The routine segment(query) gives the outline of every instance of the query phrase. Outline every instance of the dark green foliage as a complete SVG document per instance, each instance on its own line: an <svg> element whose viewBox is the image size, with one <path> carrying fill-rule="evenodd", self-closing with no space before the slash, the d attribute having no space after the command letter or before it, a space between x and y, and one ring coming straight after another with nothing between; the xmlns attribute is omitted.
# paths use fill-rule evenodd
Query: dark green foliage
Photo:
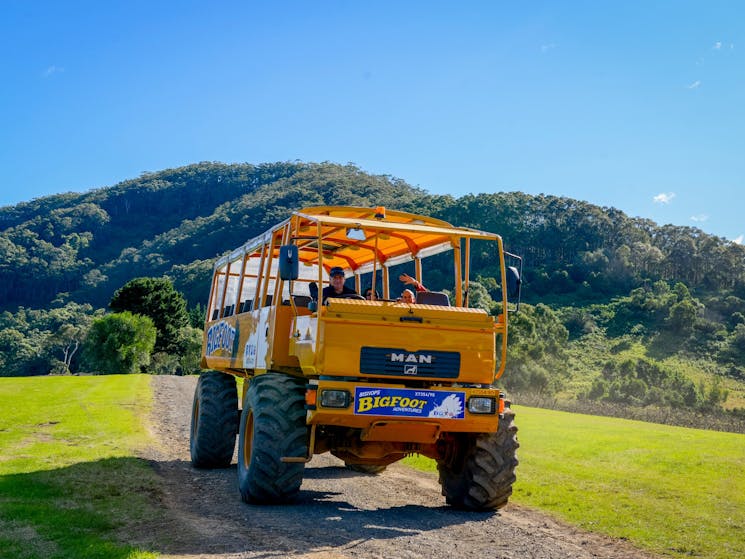
<svg viewBox="0 0 745 559"><path fill-rule="evenodd" d="M192 304L203 301L213 258L287 216L292 209L313 204L382 205L436 215L454 223L500 232L510 249L526 256L526 300L539 303L538 297L591 297L624 293L643 280L678 278L693 287L733 287L745 285L742 262L745 249L694 229L669 226L660 228L648 221L629 218L619 211L563 198L507 193L471 195L456 200L448 196L430 196L392 177L367 175L352 165L280 163L255 166L205 163L145 175L118 185L81 194L56 195L0 210L0 308L20 304L45 305L59 293L69 292L72 299L103 305L115 289L135 277L169 275ZM496 277L492 249L473 247L473 269L485 277ZM447 287L446 283L433 278L434 288ZM691 265L698 271L677 273Z"/></svg>
<svg viewBox="0 0 745 559"><path fill-rule="evenodd" d="M157 332L150 317L130 313L126 312L110 314L95 320L91 326L86 339L84 349L84 358L87 370L99 374L126 374L137 373L150 363L150 356L154 348Z"/></svg>
<svg viewBox="0 0 745 559"><path fill-rule="evenodd" d="M187 309L189 320L189 325L194 328L200 329L200 330L204 327L206 316L206 305L200 304L202 303L198 303L194 306Z"/></svg>
<svg viewBox="0 0 745 559"><path fill-rule="evenodd" d="M730 326L734 327L737 325L745 323L745 315L740 312L734 312L730 317L729 321L728 321ZM742 306L745 308L745 305Z"/></svg>
<svg viewBox="0 0 745 559"><path fill-rule="evenodd" d="M730 335L726 339L719 356L724 361L728 361L745 369L745 323L738 323L735 327Z"/></svg>
<svg viewBox="0 0 745 559"><path fill-rule="evenodd" d="M200 365L203 336L203 324L198 329L190 326L182 328L179 332L178 344L181 350L178 356L179 360L179 369L182 374L190 374L197 373L201 370Z"/></svg>
<svg viewBox="0 0 745 559"><path fill-rule="evenodd" d="M380 205L437 216L454 223L501 233L508 249L525 257L525 297L528 302L581 302L626 294L634 288L660 280L680 280L694 290L732 290L732 297L745 298L745 248L689 227L658 226L650 221L629 217L619 211L565 198L508 193L470 195L457 199L447 196L431 196L393 177L368 175L352 165L289 163L227 165L216 163L204 163L152 173L110 187L84 193L51 196L0 210L0 308L11 309L18 305L46 306L58 295L102 307L117 288L136 277L169 275L191 304L203 301L214 257L258 234L300 206L329 204ZM472 270L484 277L498 278L493 247L473 245ZM435 273L429 283L436 289L452 287ZM740 309L715 309L727 319Z"/></svg>
<svg viewBox="0 0 745 559"><path fill-rule="evenodd" d="M186 310L186 303L182 295L175 290L171 281L165 278L139 278L132 280L116 291L108 306L115 312L129 312L149 317L155 326L158 333L155 345L155 352L178 353L181 349L179 342L179 333L181 329L189 325L189 317Z"/></svg>
<svg viewBox="0 0 745 559"><path fill-rule="evenodd" d="M503 192L463 196L434 196L389 176L369 175L353 165L289 163L227 165L207 162L143 175L116 185L80 194L70 193L36 199L16 206L0 208L0 309L7 311L0 322L0 375L77 371L81 353L76 347L92 320L93 308L106 306L115 291L137 277L169 278L188 301L190 311L170 326L159 325L159 317L174 317L172 312L146 312L159 327L158 345L151 369L163 372L192 369L196 336L182 330L187 323L201 330L214 259L288 216L293 209L314 205L380 205L438 217L454 224L496 232L504 237L506 250L523 255L523 312L511 319L508 371L502 379L513 389L531 389L545 394L564 389L566 376L573 374L565 353L593 338L587 368L596 377L610 355L622 359L630 344L640 344L651 362L671 356L713 362L722 375L745 379L745 247L688 227L660 226L648 220L632 218L615 209L561 197ZM500 295L500 274L494 246L474 241L471 247L472 288L471 303L489 310ZM589 379L583 389L609 395L614 381L613 395L644 401L672 402L663 388L636 375L632 380L600 378L591 388ZM454 278L448 255L438 255L424 282L433 290L452 289Z"/></svg>
<svg viewBox="0 0 745 559"><path fill-rule="evenodd" d="M541 304L534 306L525 303L521 308L520 313L509 317L509 336L507 368L503 381L509 390L518 391L531 391L542 393L555 391L564 376L565 349L568 338L568 332L554 312L548 306Z"/></svg>
<svg viewBox="0 0 745 559"><path fill-rule="evenodd" d="M38 341L35 337L27 335L15 328L5 327L0 332L0 371L3 376L21 376L48 373L43 368Z"/></svg>
<svg viewBox="0 0 745 559"><path fill-rule="evenodd" d="M621 361L615 360L608 361L603 368L601 376L594 380L591 389L583 396L589 399L636 406L665 406L679 409L684 408L692 410L716 410L727 400L728 392L722 388L720 379L716 377L710 388L703 384L697 388L692 381L675 371L671 371L659 364L648 359L626 359Z"/></svg>
<svg viewBox="0 0 745 559"><path fill-rule="evenodd" d="M715 357L721 364L732 363L728 375L739 379L745 355L737 349L738 331L736 326L728 333L726 325L707 318L707 307L694 297L684 283L678 282L671 287L666 282L658 281L651 285L633 289L627 297L620 297L608 304L590 306L583 309L571 308L563 309L560 314L565 322L575 332L579 344L586 334L579 326L591 319L608 346L608 353L611 357L600 364L601 374L582 395L586 399L638 406L659 406L693 410L718 410L726 400L728 392L719 385L719 377L715 377L712 387L703 384L698 386L677 371L671 371L655 359L674 355L708 363ZM646 348L646 358L624 358L623 353L632 349L635 342ZM719 297L710 295L707 301L712 307L728 308L724 300L732 298L725 294ZM723 374L727 369L719 368L719 375ZM741 333L745 339L745 325Z"/></svg>
<svg viewBox="0 0 745 559"><path fill-rule="evenodd" d="M575 339L592 332L597 328L595 318L585 308L571 307L566 307L560 310L561 319L568 332L571 339Z"/></svg>
<svg viewBox="0 0 745 559"><path fill-rule="evenodd" d="M106 279L92 290L84 289L74 296L95 297L103 290L111 291L133 277L170 275L192 304L202 300L211 275L211 264L214 257L265 231L269 227L289 216L291 211L304 206L348 204L366 206L381 204L402 209L420 209L416 204L426 199L422 192L392 178L368 175L353 166L296 164L277 164L278 172L264 173L259 178L243 177L247 184L229 196L222 192L224 181L212 184L210 192L220 203L196 204L187 215L178 212L179 204L148 203L147 211L156 216L167 210L168 214L163 224L147 215L147 221L160 230L135 242L124 244L116 257L106 262L99 268ZM201 165L189 167L193 175L190 180L198 182L202 174ZM180 220L171 227L164 226L180 216ZM167 192L174 188L164 184L160 186ZM215 175L209 174L204 180L216 180ZM201 261L195 270L189 263ZM223 166L228 170L235 166Z"/></svg>
<svg viewBox="0 0 745 559"><path fill-rule="evenodd" d="M683 337L689 336L693 331L694 324L698 314L698 310L691 300L684 300L675 303L670 307L668 316L666 320L666 325L673 333Z"/></svg>
<svg viewBox="0 0 745 559"><path fill-rule="evenodd" d="M205 295L209 289L212 275L214 260L196 260L188 264L173 266L169 272L168 275L172 280L176 289L182 293L189 304L196 305L201 303L206 306L207 302L207 298ZM202 321L199 325L200 329L203 325L204 317L202 317Z"/></svg>
<svg viewBox="0 0 745 559"><path fill-rule="evenodd" d="M745 247L720 239L693 228L667 225L661 228L649 220L630 218L614 208L600 208L584 202L550 196L530 196L518 193L467 195L457 200L448 197L433 205L437 215L451 222L497 232L503 235L508 249L524 256L527 285L526 296L531 303L538 297L555 294L596 297L624 293L648 280L677 280L697 289L732 289L745 284ZM494 255L474 253L473 258L476 270L488 267Z"/></svg>
<svg viewBox="0 0 745 559"><path fill-rule="evenodd" d="M0 376L20 376L39 375L52 373L65 374L76 371L79 364L80 348L95 314L91 306L69 303L61 307L55 307L48 310L36 310L21 308L14 314L7 312L0 314Z"/></svg>
<svg viewBox="0 0 745 559"><path fill-rule="evenodd" d="M607 400L611 402L635 405L663 405L693 408L699 403L699 396L694 383L677 373L670 371L649 359L627 359L622 361L612 360L607 362L603 368L601 377L596 379L586 397L597 400Z"/></svg>
<svg viewBox="0 0 745 559"><path fill-rule="evenodd" d="M177 344L179 349L177 353L157 352L152 354L150 364L145 371L152 374L173 375L185 375L199 373L201 369L200 366L203 330L188 326L178 330Z"/></svg>
<svg viewBox="0 0 745 559"><path fill-rule="evenodd" d="M486 288L480 283L476 281L472 281L469 285L468 294L468 303L471 308L480 308L490 313L493 309L496 303L495 302Z"/></svg>

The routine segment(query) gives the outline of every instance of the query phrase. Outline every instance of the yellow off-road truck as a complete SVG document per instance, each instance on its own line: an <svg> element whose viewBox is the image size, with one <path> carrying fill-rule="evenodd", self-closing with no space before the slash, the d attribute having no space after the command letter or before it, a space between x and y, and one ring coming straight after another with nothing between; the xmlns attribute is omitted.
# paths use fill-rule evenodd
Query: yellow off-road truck
<svg viewBox="0 0 745 559"><path fill-rule="evenodd" d="M202 366L209 371L200 375L193 402L190 449L193 466L201 468L229 467L238 435L238 485L244 502L274 504L291 501L300 491L305 464L316 454L330 452L353 470L374 475L407 455L417 453L435 459L446 503L462 509L491 510L506 505L515 479L517 439L513 413L495 382L505 370L508 313L519 305L521 259L504 251L499 235L453 225L438 219L381 208L324 206L303 209L215 262L204 335ZM469 264L473 250L492 259L501 281L500 315L494 317L479 308L469 308ZM414 303L399 300L402 285L396 270L409 269L418 289ZM427 273L453 281L450 293L426 291ZM346 290L323 297L331 271L345 276ZM235 377L243 377L241 410ZM362 296L367 286L374 288L368 299Z"/></svg>

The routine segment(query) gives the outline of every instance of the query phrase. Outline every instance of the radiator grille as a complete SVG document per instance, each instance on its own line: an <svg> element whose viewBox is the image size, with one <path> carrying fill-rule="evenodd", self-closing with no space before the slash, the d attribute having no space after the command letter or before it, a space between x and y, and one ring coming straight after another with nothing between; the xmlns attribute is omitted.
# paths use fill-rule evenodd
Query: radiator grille
<svg viewBox="0 0 745 559"><path fill-rule="evenodd" d="M420 350L412 352L403 349L370 347L361 347L360 358L360 374L444 378L452 379L457 378L460 372L460 353L438 351Z"/></svg>

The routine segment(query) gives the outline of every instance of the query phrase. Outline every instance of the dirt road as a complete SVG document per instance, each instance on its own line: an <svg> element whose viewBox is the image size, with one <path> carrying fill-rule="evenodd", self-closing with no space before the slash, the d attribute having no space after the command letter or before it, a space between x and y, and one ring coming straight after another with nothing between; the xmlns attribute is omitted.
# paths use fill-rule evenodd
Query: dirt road
<svg viewBox="0 0 745 559"><path fill-rule="evenodd" d="M448 559L464 557L514 559L652 558L625 543L596 536L556 522L539 513L511 504L497 513L470 513L453 510L445 505L435 474L426 474L395 464L378 476L356 474L346 470L342 462L328 455L316 456L306 468L299 502L288 506L253 506L242 503L237 488L235 460L231 468L223 470L196 470L190 466L188 446L191 406L196 377L156 376L152 379L155 397L151 426L155 443L146 453L162 480L162 500L167 512L156 525L147 527L136 539L140 543L169 557L225 559L289 557L315 559L363 558L419 558Z"/></svg>

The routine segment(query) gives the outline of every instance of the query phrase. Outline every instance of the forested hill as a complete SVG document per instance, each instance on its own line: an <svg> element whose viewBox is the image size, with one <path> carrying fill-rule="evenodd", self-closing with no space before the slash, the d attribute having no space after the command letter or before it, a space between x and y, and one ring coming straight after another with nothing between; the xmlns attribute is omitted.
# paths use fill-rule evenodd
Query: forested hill
<svg viewBox="0 0 745 559"><path fill-rule="evenodd" d="M0 209L0 312L0 350L0 376L82 371L79 346L86 343L91 322L105 310L115 291L135 277L169 277L188 300L193 325L201 326L214 259L287 217L293 209L314 205L382 206L438 217L452 223L502 234L507 249L524 257L524 302L521 312L511 318L506 388L514 393L556 397L584 405L621 406L619 414L628 417L630 405L647 410L697 410L741 409L745 417L745 248L694 228L663 225L572 199L501 192L454 197L433 195L392 177L368 175L353 165L286 163L230 165L203 163L152 173L100 190L51 196ZM470 302L492 313L501 312L492 298L498 297L498 268L473 244ZM154 353L147 371L163 373L191 369L198 363L200 331L181 330L190 352ZM431 289L453 289L446 278L430 271L424 280ZM745 422L738 418L736 430L745 431Z"/></svg>
<svg viewBox="0 0 745 559"><path fill-rule="evenodd" d="M137 179L82 194L60 194L0 209L0 308L11 309L16 306L45 307L61 293L67 293L75 300L105 307L114 290L133 277L169 273L184 282L192 301L204 299L204 289L192 294L189 286L209 276L210 260L257 234L289 214L290 210L310 204L343 204L368 205L372 203L412 208L424 193L396 180L368 175L351 166L298 164L232 165L204 163L145 175Z"/></svg>
<svg viewBox="0 0 745 559"><path fill-rule="evenodd" d="M694 290L722 290L745 298L745 248L693 228L665 225L626 216L623 212L565 198L508 193L469 195L464 197L434 196L393 177L368 175L352 165L287 163L229 165L204 163L144 175L117 185L80 194L59 194L0 209L0 309L13 310L19 306L45 308L54 301L73 300L104 307L115 290L133 277L169 275L192 304L204 300L212 259L288 216L291 210L305 206L326 204L379 205L436 216L456 224L501 233L508 249L525 257L527 301L560 300L563 304L626 295L633 288L656 280L681 281ZM485 277L495 276L490 264L475 254L474 270Z"/></svg>

